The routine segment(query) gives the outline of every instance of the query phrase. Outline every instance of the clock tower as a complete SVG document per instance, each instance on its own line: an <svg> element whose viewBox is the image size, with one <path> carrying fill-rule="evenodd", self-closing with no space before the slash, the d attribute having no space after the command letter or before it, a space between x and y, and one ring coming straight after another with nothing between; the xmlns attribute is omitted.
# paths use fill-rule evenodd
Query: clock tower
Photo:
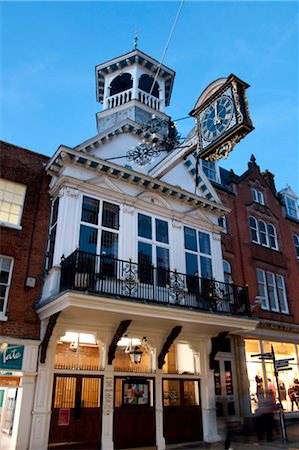
<svg viewBox="0 0 299 450"><path fill-rule="evenodd" d="M103 104L103 110L97 113L97 127L98 133L104 132L110 128L129 119L138 124L143 125L149 123L154 116L159 121L169 121L170 117L164 113L166 107L169 105L171 96L175 72L139 50L135 48L133 51L96 66L96 91L97 101ZM165 130L159 130L163 135L168 131L165 125Z"/></svg>

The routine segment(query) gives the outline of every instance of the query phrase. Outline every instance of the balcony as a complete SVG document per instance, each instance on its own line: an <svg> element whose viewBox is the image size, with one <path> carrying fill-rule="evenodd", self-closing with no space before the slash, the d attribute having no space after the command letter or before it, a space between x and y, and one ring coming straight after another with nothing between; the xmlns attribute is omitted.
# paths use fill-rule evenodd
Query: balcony
<svg viewBox="0 0 299 450"><path fill-rule="evenodd" d="M77 250L61 262L61 276L60 291L72 290L90 293L96 295L102 295L164 306L170 306L198 311L205 311L243 316L250 316L247 288L195 276L153 267L152 265L138 264L131 261L124 261L106 256L91 254Z"/></svg>

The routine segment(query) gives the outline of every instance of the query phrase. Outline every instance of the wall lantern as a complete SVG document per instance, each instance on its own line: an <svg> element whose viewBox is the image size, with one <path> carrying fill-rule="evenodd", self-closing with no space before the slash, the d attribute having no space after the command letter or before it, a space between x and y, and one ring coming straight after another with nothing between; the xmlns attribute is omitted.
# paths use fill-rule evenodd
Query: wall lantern
<svg viewBox="0 0 299 450"><path fill-rule="evenodd" d="M137 364L141 363L141 360L143 352L142 352L138 346L135 346L134 349L129 352L129 355L131 363L133 363Z"/></svg>

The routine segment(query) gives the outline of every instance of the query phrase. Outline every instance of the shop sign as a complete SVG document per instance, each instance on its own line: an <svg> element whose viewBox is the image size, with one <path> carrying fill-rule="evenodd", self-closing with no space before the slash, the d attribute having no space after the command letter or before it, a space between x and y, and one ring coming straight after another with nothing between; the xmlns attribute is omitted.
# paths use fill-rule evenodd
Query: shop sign
<svg viewBox="0 0 299 450"><path fill-rule="evenodd" d="M24 350L24 346L22 345L9 344L5 343L0 343L0 369L11 370L21 370L22 366Z"/></svg>
<svg viewBox="0 0 299 450"><path fill-rule="evenodd" d="M70 423L70 408L60 408L59 411L58 422L58 426L68 426Z"/></svg>

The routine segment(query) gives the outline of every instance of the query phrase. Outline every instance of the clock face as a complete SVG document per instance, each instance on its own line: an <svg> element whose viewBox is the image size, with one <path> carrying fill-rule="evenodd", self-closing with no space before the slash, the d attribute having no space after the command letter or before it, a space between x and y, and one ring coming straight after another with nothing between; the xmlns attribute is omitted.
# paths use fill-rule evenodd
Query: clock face
<svg viewBox="0 0 299 450"><path fill-rule="evenodd" d="M200 117L201 129L201 134L204 139L209 142L215 141L219 137L223 134L230 124L234 110L233 102L230 97L226 96L221 96L208 106L203 112Z"/></svg>

